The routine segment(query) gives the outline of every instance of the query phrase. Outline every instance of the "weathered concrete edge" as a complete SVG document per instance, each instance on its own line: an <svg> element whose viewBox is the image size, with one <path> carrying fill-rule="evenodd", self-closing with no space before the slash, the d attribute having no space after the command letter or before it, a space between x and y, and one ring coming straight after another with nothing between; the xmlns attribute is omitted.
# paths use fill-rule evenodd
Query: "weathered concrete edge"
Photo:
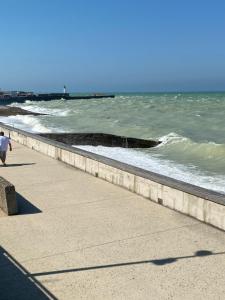
<svg viewBox="0 0 225 300"><path fill-rule="evenodd" d="M66 163L91 174L114 184L118 185L158 203L170 208L191 216L222 229L225 230L225 195L186 183L164 176L135 167L95 154L44 138L34 134L0 123L1 130L4 130L6 134L10 133L12 139L30 148Z"/></svg>
<svg viewBox="0 0 225 300"><path fill-rule="evenodd" d="M15 187L12 184L2 177L0 177L0 209L7 215L14 215L18 213L18 209L16 199Z"/></svg>

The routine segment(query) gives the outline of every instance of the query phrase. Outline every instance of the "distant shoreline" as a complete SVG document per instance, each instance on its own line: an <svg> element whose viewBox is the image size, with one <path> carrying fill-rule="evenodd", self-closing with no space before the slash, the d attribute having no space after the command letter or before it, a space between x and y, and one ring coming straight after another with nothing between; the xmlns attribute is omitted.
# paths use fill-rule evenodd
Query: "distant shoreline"
<svg viewBox="0 0 225 300"><path fill-rule="evenodd" d="M223 91L146 91L124 92L112 92L116 95L125 94L157 94L225 94L225 90Z"/></svg>

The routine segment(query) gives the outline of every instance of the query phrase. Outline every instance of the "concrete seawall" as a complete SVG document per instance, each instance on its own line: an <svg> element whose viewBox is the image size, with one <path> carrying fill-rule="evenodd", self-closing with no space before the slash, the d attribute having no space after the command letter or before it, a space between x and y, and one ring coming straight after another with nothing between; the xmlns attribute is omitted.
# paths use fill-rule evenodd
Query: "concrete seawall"
<svg viewBox="0 0 225 300"><path fill-rule="evenodd" d="M221 229L225 230L225 195L189 184L154 173L135 167L95 154L68 146L58 142L8 126L0 123L0 129L4 131L7 136L10 132L11 139L30 148L56 159L66 163L95 176L119 186L123 187L148 199L157 203L175 210L217 227Z"/></svg>

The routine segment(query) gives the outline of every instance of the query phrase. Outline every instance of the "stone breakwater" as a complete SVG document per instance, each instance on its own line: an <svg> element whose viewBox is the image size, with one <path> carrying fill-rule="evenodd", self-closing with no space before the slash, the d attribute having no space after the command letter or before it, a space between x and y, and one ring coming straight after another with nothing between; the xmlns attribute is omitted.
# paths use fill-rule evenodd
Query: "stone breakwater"
<svg viewBox="0 0 225 300"><path fill-rule="evenodd" d="M4 105L0 105L0 116L9 117L7 116L20 115L35 115L33 116L40 115L44 115L40 113L31 112L18 107L12 107Z"/></svg>
<svg viewBox="0 0 225 300"><path fill-rule="evenodd" d="M44 133L38 135L59 142L69 145L85 145L100 146L98 145L109 147L113 147L134 148L147 148L154 147L160 144L160 141L152 140L148 140L133 138L102 133Z"/></svg>

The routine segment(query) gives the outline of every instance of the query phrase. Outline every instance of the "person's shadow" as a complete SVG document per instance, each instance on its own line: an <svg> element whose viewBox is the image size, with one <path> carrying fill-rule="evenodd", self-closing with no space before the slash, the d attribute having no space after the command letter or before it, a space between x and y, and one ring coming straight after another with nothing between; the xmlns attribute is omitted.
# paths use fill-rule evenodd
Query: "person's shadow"
<svg viewBox="0 0 225 300"><path fill-rule="evenodd" d="M4 166L5 165L1 165L1 167L16 167L29 165L33 165L36 163L20 163L16 164L7 164Z"/></svg>

